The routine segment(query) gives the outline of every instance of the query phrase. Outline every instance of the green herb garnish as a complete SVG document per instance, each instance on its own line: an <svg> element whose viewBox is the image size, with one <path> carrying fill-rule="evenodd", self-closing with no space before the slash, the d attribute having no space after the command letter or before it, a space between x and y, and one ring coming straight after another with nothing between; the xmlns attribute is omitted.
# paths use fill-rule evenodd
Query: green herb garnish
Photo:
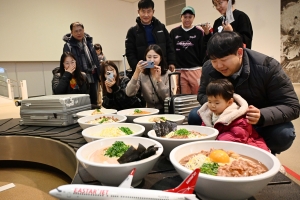
<svg viewBox="0 0 300 200"><path fill-rule="evenodd" d="M103 118L99 123L101 124L106 121L108 121L108 118Z"/></svg>
<svg viewBox="0 0 300 200"><path fill-rule="evenodd" d="M180 129L178 130L177 130L173 133L176 135L185 136L183 135L188 135L191 133L186 129Z"/></svg>
<svg viewBox="0 0 300 200"><path fill-rule="evenodd" d="M130 128L126 127L119 127L119 129L127 135L129 135L133 134L133 132Z"/></svg>
<svg viewBox="0 0 300 200"><path fill-rule="evenodd" d="M123 141L116 141L112 146L107 149L104 155L106 156L113 157L120 157L129 149L130 145L126 145Z"/></svg>
<svg viewBox="0 0 300 200"><path fill-rule="evenodd" d="M214 163L204 163L200 168L201 173L212 175L216 176L218 172L219 165L220 164L216 163L212 162Z"/></svg>
<svg viewBox="0 0 300 200"><path fill-rule="evenodd" d="M100 109L96 109L97 112L101 112Z"/></svg>
<svg viewBox="0 0 300 200"><path fill-rule="evenodd" d="M135 108L134 113L141 113L143 111L139 109L136 109Z"/></svg>
<svg viewBox="0 0 300 200"><path fill-rule="evenodd" d="M164 117L159 117L161 120L165 122L167 119Z"/></svg>

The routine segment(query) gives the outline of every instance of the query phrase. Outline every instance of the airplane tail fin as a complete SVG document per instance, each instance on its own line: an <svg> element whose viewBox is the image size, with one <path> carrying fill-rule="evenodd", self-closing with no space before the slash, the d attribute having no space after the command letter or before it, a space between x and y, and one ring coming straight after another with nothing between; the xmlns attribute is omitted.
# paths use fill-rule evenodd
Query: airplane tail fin
<svg viewBox="0 0 300 200"><path fill-rule="evenodd" d="M200 170L201 169L197 168L178 186L176 188L165 190L163 191L168 192L180 193L187 194L193 194L195 185L196 185L198 177Z"/></svg>
<svg viewBox="0 0 300 200"><path fill-rule="evenodd" d="M124 188L130 188L131 186L132 181L134 174L136 170L136 168L133 168L129 175L127 177L119 186L119 187Z"/></svg>

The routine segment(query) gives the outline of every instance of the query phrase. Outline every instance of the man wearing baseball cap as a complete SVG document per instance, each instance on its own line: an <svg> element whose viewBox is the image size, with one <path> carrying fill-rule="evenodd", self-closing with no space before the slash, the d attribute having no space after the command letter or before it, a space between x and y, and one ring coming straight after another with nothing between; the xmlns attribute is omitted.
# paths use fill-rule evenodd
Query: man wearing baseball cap
<svg viewBox="0 0 300 200"><path fill-rule="evenodd" d="M205 56L206 44L204 44L203 37L204 33L202 28L192 25L195 18L195 12L194 8L190 6L187 6L182 9L181 14L181 25L171 30L170 35L171 39L173 43L176 55L176 71L181 72L181 80L180 78L181 86L181 94L197 94L199 88L203 62Z"/></svg>

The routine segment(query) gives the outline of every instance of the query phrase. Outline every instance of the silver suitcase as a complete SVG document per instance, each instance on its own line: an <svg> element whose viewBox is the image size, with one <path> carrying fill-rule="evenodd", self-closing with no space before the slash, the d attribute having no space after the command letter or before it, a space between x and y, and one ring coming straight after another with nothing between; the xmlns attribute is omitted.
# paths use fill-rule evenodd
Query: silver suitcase
<svg viewBox="0 0 300 200"><path fill-rule="evenodd" d="M170 114L178 114L185 115L187 119L187 117L188 115L192 109L200 106L199 102L197 100L197 95L187 94L183 94L173 95L171 91L170 92L170 96L165 99L164 102L164 112ZM169 86L171 89L171 76L174 75L178 75L179 77L179 85L180 87L180 72L174 72L170 74L169 75ZM180 88L180 93L181 91L181 87L178 88Z"/></svg>
<svg viewBox="0 0 300 200"><path fill-rule="evenodd" d="M65 95L53 95L37 97L27 99L21 101L20 115L21 117L20 121L20 125L27 125L50 126L66 126L77 123L78 118L76 114L78 112L91 109L91 105L90 98L88 94L69 94Z"/></svg>

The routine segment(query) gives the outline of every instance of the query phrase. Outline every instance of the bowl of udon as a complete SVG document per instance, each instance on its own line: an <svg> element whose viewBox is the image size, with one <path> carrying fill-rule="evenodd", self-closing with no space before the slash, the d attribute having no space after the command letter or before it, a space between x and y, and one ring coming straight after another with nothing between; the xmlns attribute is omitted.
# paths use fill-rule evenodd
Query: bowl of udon
<svg viewBox="0 0 300 200"><path fill-rule="evenodd" d="M132 123L134 118L145 116L157 114L159 113L159 110L154 108L133 108L131 109L127 109L118 111L117 114L121 115L125 115L127 118L127 122Z"/></svg>
<svg viewBox="0 0 300 200"><path fill-rule="evenodd" d="M82 129L85 129L92 126L101 125L109 123L118 123L125 122L127 118L126 116L114 114L97 114L99 115L95 115L83 117L79 118L77 122L78 122Z"/></svg>
<svg viewBox="0 0 300 200"><path fill-rule="evenodd" d="M200 168L199 176L194 190L201 199L230 200L248 199L263 189L273 178L278 172L281 165L279 161L274 155L267 151L250 145L235 142L223 141L205 141L200 141L183 144L177 147L172 150L169 157L171 162L178 173L184 180L195 168Z"/></svg>
<svg viewBox="0 0 300 200"><path fill-rule="evenodd" d="M148 133L149 138L156 140L162 144L164 148L163 154L168 157L171 151L171 150L180 145L185 143L204 140L215 140L219 132L217 129L209 127L204 126L184 125L179 125L178 124L177 129L178 130L172 131L163 136L159 135L156 134L155 130L150 130Z"/></svg>
<svg viewBox="0 0 300 200"><path fill-rule="evenodd" d="M166 120L170 121L175 122L179 125L181 125L183 122L185 118L185 116L184 115L174 114L158 114L156 115L152 115L135 118L133 121L135 123L143 125L145 127L145 131L146 135L151 129L152 131L153 126L155 123L156 122L165 122Z"/></svg>
<svg viewBox="0 0 300 200"><path fill-rule="evenodd" d="M79 118L89 116L101 114L116 114L117 112L117 110L113 109L108 109L102 108L100 109L96 109L83 111L76 113L77 117Z"/></svg>
<svg viewBox="0 0 300 200"><path fill-rule="evenodd" d="M136 170L132 182L132 186L135 187L139 185L144 177L151 171L154 165L158 160L163 151L163 146L158 142L149 138L139 137L121 137L117 138L109 138L93 141L86 144L79 148L76 153L76 157L89 174L90 174L103 185L114 186L119 186L132 170L134 167ZM127 150L123 150L129 146L130 146Z"/></svg>
<svg viewBox="0 0 300 200"><path fill-rule="evenodd" d="M86 141L89 142L101 139L115 137L125 137L142 136L145 130L144 126L138 124L128 123L108 123L106 124L89 127L83 130L82 134Z"/></svg>

